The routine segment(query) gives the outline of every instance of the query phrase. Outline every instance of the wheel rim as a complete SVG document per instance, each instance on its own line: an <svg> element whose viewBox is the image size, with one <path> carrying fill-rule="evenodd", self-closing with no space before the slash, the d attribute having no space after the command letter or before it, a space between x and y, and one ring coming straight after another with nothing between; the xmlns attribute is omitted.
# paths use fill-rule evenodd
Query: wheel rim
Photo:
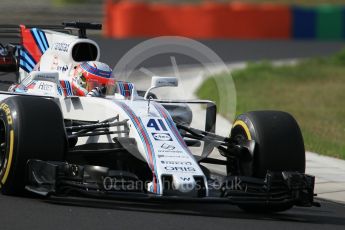
<svg viewBox="0 0 345 230"><path fill-rule="evenodd" d="M5 160L7 144L6 137L6 133L5 124L3 120L4 119L0 119L0 169L2 168Z"/></svg>
<svg viewBox="0 0 345 230"><path fill-rule="evenodd" d="M245 162L239 161L239 165L240 174L243 176L252 176L253 172L253 162ZM246 134L245 130L241 127L238 126L233 129L232 137L233 135L234 139L240 142L242 140L248 140L247 134Z"/></svg>

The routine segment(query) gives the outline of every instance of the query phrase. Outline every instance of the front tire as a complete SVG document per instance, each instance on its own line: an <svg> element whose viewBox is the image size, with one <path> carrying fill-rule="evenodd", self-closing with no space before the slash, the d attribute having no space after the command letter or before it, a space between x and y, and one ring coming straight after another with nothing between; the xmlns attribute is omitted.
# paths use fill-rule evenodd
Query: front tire
<svg viewBox="0 0 345 230"><path fill-rule="evenodd" d="M3 194L14 195L18 195L23 194L26 183L26 164L29 159L35 159L57 161L63 160L67 142L66 137L62 114L57 104L52 100L44 98L31 96L14 96L6 99L0 102L0 185L0 189Z"/></svg>
<svg viewBox="0 0 345 230"><path fill-rule="evenodd" d="M240 139L255 140L255 145L254 152L252 157L252 161L243 162L239 162L239 167L240 175L260 178L264 178L268 171L278 172L285 171L296 171L301 173L305 173L305 151L303 139L300 129L295 119L289 113L278 111L254 111L252 112L248 112L239 116L234 123L231 133L231 137L240 140ZM285 204L287 205L269 206L265 205L263 206L243 205L239 207L248 211L267 211L274 212L287 210L292 207L292 204Z"/></svg>

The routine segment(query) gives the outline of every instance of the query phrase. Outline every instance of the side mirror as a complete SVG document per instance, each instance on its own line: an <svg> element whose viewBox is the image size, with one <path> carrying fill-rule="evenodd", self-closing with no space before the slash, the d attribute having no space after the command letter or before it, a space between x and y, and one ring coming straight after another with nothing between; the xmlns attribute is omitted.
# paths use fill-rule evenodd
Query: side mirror
<svg viewBox="0 0 345 230"><path fill-rule="evenodd" d="M58 77L59 77L59 73L58 72L46 71L32 71L28 77L29 78L22 80L28 83L35 81L36 84L35 84L33 88L27 88L28 92L34 94L38 95L51 96L56 97L54 96L59 96L57 86L59 82Z"/></svg>
<svg viewBox="0 0 345 230"><path fill-rule="evenodd" d="M147 99L147 97L150 91L155 88L166 87L177 87L178 85L178 81L176 77L165 77L153 76L151 82L151 86L146 92L144 96L145 99Z"/></svg>

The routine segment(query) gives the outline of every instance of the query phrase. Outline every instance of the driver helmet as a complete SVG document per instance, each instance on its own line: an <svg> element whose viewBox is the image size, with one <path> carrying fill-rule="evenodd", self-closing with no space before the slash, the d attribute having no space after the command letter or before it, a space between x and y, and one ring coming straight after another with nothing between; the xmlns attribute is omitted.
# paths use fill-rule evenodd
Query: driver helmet
<svg viewBox="0 0 345 230"><path fill-rule="evenodd" d="M72 86L73 94L77 96L85 96L93 89L97 87L102 88L114 87L115 82L112 76L112 70L107 64L96 61L89 61L78 64L75 68L72 78Z"/></svg>

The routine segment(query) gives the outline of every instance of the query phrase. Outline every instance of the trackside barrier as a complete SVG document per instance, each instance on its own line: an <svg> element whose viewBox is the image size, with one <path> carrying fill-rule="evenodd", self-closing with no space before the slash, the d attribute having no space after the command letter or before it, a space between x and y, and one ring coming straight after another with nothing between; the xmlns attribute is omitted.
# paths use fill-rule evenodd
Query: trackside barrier
<svg viewBox="0 0 345 230"><path fill-rule="evenodd" d="M335 6L324 6L316 8L317 15L316 22L316 34L317 38L322 39L340 39L344 36L342 35L343 27L343 12L342 8Z"/></svg>
<svg viewBox="0 0 345 230"><path fill-rule="evenodd" d="M310 39L315 38L316 34L316 12L313 8L307 7L303 7L295 6L293 7L292 8L292 17L293 23L292 21L293 32L292 37L298 39Z"/></svg>
<svg viewBox="0 0 345 230"><path fill-rule="evenodd" d="M345 38L345 9L341 6L328 6L306 7L271 4L223 3L206 2L199 4L186 4L178 5L158 3L154 4L137 2L107 0L104 9L105 14L104 23L105 27L104 34L107 37L121 38L142 37L152 37L166 35L171 35L184 36L194 38L201 38L215 39L219 38L242 39L336 39Z"/></svg>
<svg viewBox="0 0 345 230"><path fill-rule="evenodd" d="M127 2L113 2L110 0L106 2L105 13L106 16L104 21L106 29L104 33L107 37L125 38L132 37L149 37L165 35L177 35L195 38L227 38L250 39L270 38L273 39L288 39L291 35L291 12L288 6L265 5L238 4L203 3L196 5L182 4L184 5L154 4Z"/></svg>

